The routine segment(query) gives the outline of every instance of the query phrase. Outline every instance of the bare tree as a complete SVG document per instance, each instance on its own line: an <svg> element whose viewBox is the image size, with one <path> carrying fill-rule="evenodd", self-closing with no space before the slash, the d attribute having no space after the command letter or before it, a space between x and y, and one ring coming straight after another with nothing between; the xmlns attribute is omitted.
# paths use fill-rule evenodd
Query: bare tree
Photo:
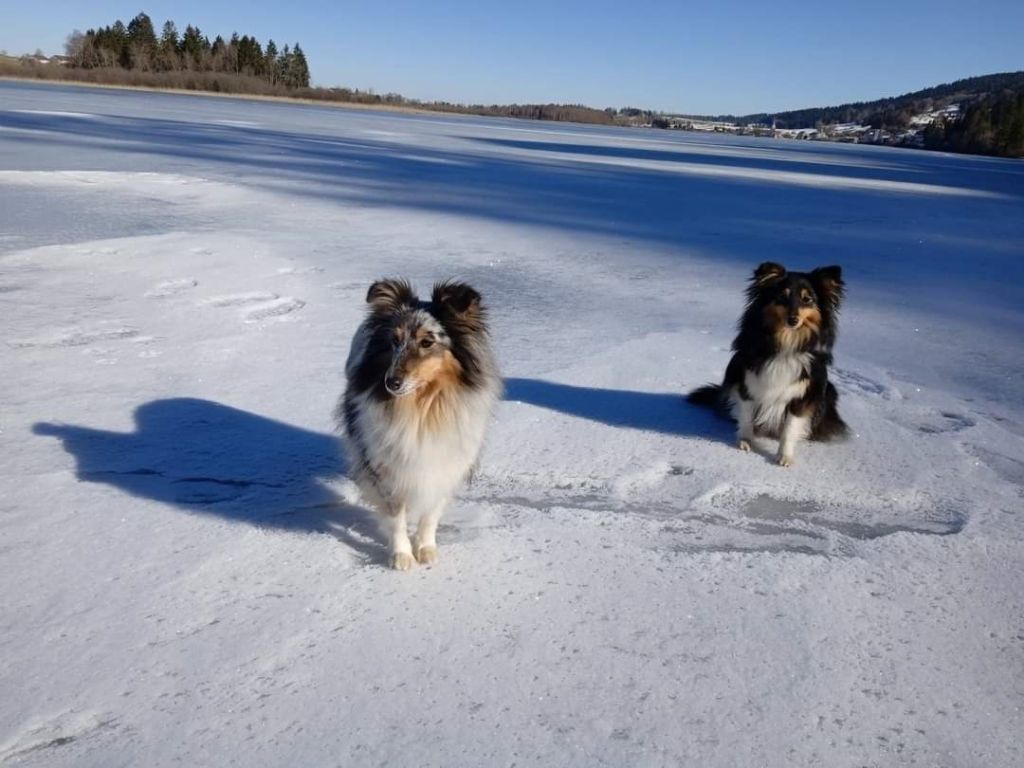
<svg viewBox="0 0 1024 768"><path fill-rule="evenodd" d="M85 36L81 31L76 29L67 36L64 45L64 50L67 57L71 59L74 65L78 66L82 65Z"/></svg>

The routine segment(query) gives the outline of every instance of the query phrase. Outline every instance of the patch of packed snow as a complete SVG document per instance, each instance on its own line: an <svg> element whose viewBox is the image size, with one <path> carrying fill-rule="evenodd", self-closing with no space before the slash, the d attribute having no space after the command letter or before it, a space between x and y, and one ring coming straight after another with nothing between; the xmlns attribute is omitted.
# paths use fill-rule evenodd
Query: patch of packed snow
<svg viewBox="0 0 1024 768"><path fill-rule="evenodd" d="M385 113L92 89L0 84L0 138L0 572L3 576L0 761L16 766L209 765L865 765L1020 766L1024 664L1024 167L1015 162L888 149ZM506 388L478 474L441 525L439 564L400 575L385 569L381 538L345 476L330 413L344 385L342 365L372 279L403 274L422 287L449 275L470 281L487 297ZM775 467L768 440L748 455L733 448L731 427L683 402L683 392L722 375L749 270L768 258L799 268L842 263L849 288L833 375L854 437L843 445L801 445L794 468Z"/></svg>

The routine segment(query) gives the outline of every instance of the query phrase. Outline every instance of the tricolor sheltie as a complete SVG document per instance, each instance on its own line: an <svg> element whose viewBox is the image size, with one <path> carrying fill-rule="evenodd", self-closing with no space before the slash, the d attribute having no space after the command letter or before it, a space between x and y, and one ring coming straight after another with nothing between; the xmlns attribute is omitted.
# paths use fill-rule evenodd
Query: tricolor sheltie
<svg viewBox="0 0 1024 768"><path fill-rule="evenodd" d="M755 434L779 438L777 461L782 467L793 464L796 445L801 439L826 440L846 434L847 428L837 411L838 393L827 377L837 333L838 313L844 290L840 266L821 267L808 273L787 271L780 264L765 262L756 269L747 291L747 304L732 346L733 354L721 385L707 385L688 394L689 402L716 408L733 416L738 425L737 439L740 450L749 451Z"/></svg>
<svg viewBox="0 0 1024 768"><path fill-rule="evenodd" d="M351 476L366 499L382 517L390 548L390 566L400 570L437 561L436 530L441 515L476 463L492 410L501 393L501 382L491 351L485 312L479 292L464 283L442 282L434 286L430 301L420 301L404 280L384 280L373 283L368 292L369 313L355 334L346 364L347 388L335 414L345 434ZM417 533L409 540L407 517L418 520Z"/></svg>

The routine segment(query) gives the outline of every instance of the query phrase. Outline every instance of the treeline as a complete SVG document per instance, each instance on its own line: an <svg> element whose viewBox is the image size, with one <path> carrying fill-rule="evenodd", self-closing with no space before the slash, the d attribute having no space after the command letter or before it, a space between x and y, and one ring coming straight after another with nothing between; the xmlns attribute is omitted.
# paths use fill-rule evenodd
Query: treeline
<svg viewBox="0 0 1024 768"><path fill-rule="evenodd" d="M616 114L614 110L600 110L581 105L547 104L513 104L511 105L493 105L487 106L475 105L471 107L476 114L498 116L522 119L607 124L615 124Z"/></svg>
<svg viewBox="0 0 1024 768"><path fill-rule="evenodd" d="M960 118L955 120L937 120L927 127L924 133L925 148L963 153L992 155L1008 157L1024 157L1024 93L1006 92L1002 94L983 98L962 109Z"/></svg>
<svg viewBox="0 0 1024 768"><path fill-rule="evenodd" d="M547 121L560 121L630 127L643 126L668 127L668 120L656 112L632 107L599 109L579 104L520 104L500 105L466 104L446 102L424 102L392 93L379 97L377 102L373 102L373 93L357 92L358 100L364 103L376 103L435 111L498 117ZM351 94L348 89L328 89L332 92Z"/></svg>
<svg viewBox="0 0 1024 768"><path fill-rule="evenodd" d="M229 94L280 97L330 103L403 108L445 113L625 126L650 124L658 118L650 111L632 108L600 110L582 105L562 104L534 104L486 105L410 99L396 93L377 94L373 91L342 87L287 87L279 81L272 84L266 77L192 69L169 71L130 69L117 66L85 68L78 66L61 66L56 63L41 63L41 55L5 59L0 56L0 76L22 77L132 87L161 88Z"/></svg>
<svg viewBox="0 0 1024 768"><path fill-rule="evenodd" d="M85 70L100 69L116 69L149 73L178 73L182 72L219 73L264 81L269 85L287 88L309 88L310 73L306 57L299 44L279 50L272 39L264 46L254 37L234 33L228 41L218 34L212 41L197 27L189 24L181 34L173 20L165 22L158 37L150 16L141 12L126 25L122 21L83 33L76 31L69 36L65 45L68 66Z"/></svg>
<svg viewBox="0 0 1024 768"><path fill-rule="evenodd" d="M628 126L650 124L654 113L635 109L597 109L581 105L554 104L470 105L450 102L410 99L395 93L378 94L373 91L342 87L286 87L280 83L272 85L266 78L240 74L195 70L161 71L108 67L82 68L42 62L36 56L24 56L19 59L0 57L0 76L79 82L92 84L199 91L239 95L269 96L329 103L402 108L445 113Z"/></svg>
<svg viewBox="0 0 1024 768"><path fill-rule="evenodd" d="M613 108L599 109L577 104L522 104L500 105L464 104L445 102L426 102L405 98L397 94L385 94L379 103L438 111L488 116L547 121L562 121L595 124L628 126L633 125L648 125L658 119L655 112L633 108Z"/></svg>

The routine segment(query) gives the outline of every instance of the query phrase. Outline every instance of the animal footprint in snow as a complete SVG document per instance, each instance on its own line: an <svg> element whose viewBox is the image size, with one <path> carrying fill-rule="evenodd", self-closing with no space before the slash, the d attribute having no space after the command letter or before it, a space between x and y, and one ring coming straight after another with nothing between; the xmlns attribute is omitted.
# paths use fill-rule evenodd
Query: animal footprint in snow
<svg viewBox="0 0 1024 768"><path fill-rule="evenodd" d="M961 431L974 426L976 422L965 415L947 411L942 411L926 415L917 425L918 431L928 434L937 434Z"/></svg>
<svg viewBox="0 0 1024 768"><path fill-rule="evenodd" d="M246 322L256 322L271 318L284 316L301 309L306 305L303 300L292 297L282 297L263 305L255 307L244 314Z"/></svg>
<svg viewBox="0 0 1024 768"><path fill-rule="evenodd" d="M876 395L888 396L890 388L879 382L858 373L845 369L834 369L834 375L837 381L849 389L855 389L867 394Z"/></svg>
<svg viewBox="0 0 1024 768"><path fill-rule="evenodd" d="M182 278L161 282L145 293L144 296L148 298L163 298L179 294L198 286L198 281L188 278Z"/></svg>
<svg viewBox="0 0 1024 768"><path fill-rule="evenodd" d="M275 300L279 298L278 294L266 292L245 292L211 297L203 302L206 305L218 307L232 307L253 304Z"/></svg>
<svg viewBox="0 0 1024 768"><path fill-rule="evenodd" d="M365 281L337 281L328 284L328 288L335 291L346 293L358 293L361 297L365 292Z"/></svg>
<svg viewBox="0 0 1024 768"><path fill-rule="evenodd" d="M300 299L286 296L282 297L275 293L256 291L215 296L205 300L202 304L215 307L232 307L247 308L242 314L242 319L246 322L251 323L276 317L282 317L298 310L305 306L305 302Z"/></svg>

